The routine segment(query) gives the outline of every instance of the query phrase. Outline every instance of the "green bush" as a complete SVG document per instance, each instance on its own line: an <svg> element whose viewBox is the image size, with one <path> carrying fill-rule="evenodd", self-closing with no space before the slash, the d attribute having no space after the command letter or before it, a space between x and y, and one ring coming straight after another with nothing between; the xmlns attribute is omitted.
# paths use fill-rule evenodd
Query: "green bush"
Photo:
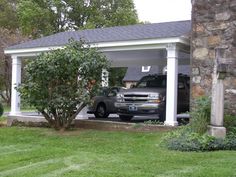
<svg viewBox="0 0 236 177"><path fill-rule="evenodd" d="M234 133L230 132L227 136L225 140L225 149L230 150L236 150L236 133L235 132L236 132L236 128L235 127L235 131Z"/></svg>
<svg viewBox="0 0 236 177"><path fill-rule="evenodd" d="M226 128L228 133L229 132L234 133L236 136L236 116L230 115L225 115L224 118L224 125Z"/></svg>
<svg viewBox="0 0 236 177"><path fill-rule="evenodd" d="M211 136L207 134L207 127L210 121L210 99L206 97L203 97L195 101L195 107L190 114L191 114L191 120L189 125L182 127L175 131L168 133L163 139L161 144L171 150L188 151L204 151L225 150L236 150L236 117L229 115L225 115L224 120L224 125L227 129L227 135L225 139L217 138Z"/></svg>
<svg viewBox="0 0 236 177"><path fill-rule="evenodd" d="M101 75L104 69L108 69L110 64L106 57L96 48L90 46L83 41L75 41L71 40L64 48L44 53L38 56L36 60L33 60L26 65L25 70L25 77L24 81L17 89L25 103L37 109L45 118L51 126L58 130L63 131L70 128L74 119L85 106L91 103L92 98L96 95L101 85L102 79Z"/></svg>
<svg viewBox="0 0 236 177"><path fill-rule="evenodd" d="M235 134L231 134L227 135L225 139L217 138L211 136L205 133L206 134L201 134L193 132L192 131L190 127L191 126L186 126L175 131L168 133L162 140L161 144L171 150L186 151L205 151L226 150L236 150L236 138Z"/></svg>
<svg viewBox="0 0 236 177"><path fill-rule="evenodd" d="M195 105L193 109L190 113L191 118L190 120L190 124L192 131L200 134L204 134L207 130L207 126L208 126L210 121L211 105L210 98L208 97L202 97L198 99L194 102Z"/></svg>
<svg viewBox="0 0 236 177"><path fill-rule="evenodd" d="M2 116L4 111L3 106L0 102L0 118Z"/></svg>

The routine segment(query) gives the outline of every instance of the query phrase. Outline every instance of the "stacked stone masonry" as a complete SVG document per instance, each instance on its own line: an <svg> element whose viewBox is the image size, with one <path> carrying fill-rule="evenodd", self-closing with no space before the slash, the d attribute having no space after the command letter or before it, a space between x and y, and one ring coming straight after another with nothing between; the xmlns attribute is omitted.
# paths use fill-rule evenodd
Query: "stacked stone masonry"
<svg viewBox="0 0 236 177"><path fill-rule="evenodd" d="M223 61L228 64L227 76L224 80L225 90L225 112L236 115L236 69L235 65L236 61L236 0L192 0L192 42L191 46L192 62L192 104L196 98L202 96L210 96L212 87L212 77L213 69L216 58L216 49L221 49Z"/></svg>

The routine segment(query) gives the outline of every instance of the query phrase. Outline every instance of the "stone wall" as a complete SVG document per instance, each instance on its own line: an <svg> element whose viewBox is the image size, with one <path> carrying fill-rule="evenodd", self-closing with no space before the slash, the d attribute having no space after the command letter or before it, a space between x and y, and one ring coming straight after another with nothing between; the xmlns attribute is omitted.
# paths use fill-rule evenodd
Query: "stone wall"
<svg viewBox="0 0 236 177"><path fill-rule="evenodd" d="M204 95L208 96L211 95L212 83L212 78L213 68L215 63L216 57L216 49L219 48L223 51L222 55L225 61L227 59L236 61L236 0L192 0L192 42L191 46L192 64L192 101L198 97ZM236 115L236 69L234 65L227 74L227 76L224 81L225 89L225 111L232 114Z"/></svg>

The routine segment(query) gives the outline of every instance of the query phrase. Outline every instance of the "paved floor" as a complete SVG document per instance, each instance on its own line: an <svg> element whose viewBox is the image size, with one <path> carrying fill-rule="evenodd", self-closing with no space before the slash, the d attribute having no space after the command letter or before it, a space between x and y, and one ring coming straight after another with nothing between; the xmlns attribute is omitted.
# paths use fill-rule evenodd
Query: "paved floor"
<svg viewBox="0 0 236 177"><path fill-rule="evenodd" d="M88 119L91 120L97 120L108 121L121 122L121 120L120 120L118 115L116 114L110 114L108 118L95 118L93 114L88 114ZM148 116L135 116L130 122L136 123L140 122L151 121L149 120L153 121L158 120L158 117ZM23 115L30 116L40 116L40 114L36 112L22 112ZM181 114L177 115L178 119L187 119L189 118L189 114ZM7 116L10 113L5 113L3 114Z"/></svg>

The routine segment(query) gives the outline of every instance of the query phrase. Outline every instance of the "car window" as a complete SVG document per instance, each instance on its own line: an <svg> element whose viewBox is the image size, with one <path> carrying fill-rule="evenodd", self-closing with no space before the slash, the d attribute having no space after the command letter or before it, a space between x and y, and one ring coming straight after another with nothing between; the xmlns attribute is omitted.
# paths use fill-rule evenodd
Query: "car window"
<svg viewBox="0 0 236 177"><path fill-rule="evenodd" d="M112 88L111 91L117 93L118 93L119 89L120 88Z"/></svg>

